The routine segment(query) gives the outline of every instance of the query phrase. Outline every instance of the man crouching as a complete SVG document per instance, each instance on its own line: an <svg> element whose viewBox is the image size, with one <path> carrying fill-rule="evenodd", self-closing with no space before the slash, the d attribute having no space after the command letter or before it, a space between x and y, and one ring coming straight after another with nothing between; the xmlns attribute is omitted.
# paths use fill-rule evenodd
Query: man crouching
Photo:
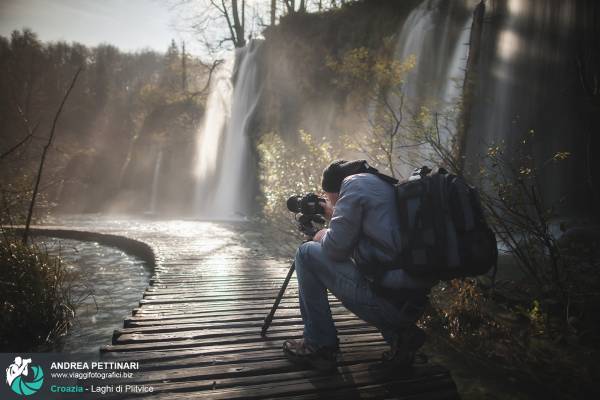
<svg viewBox="0 0 600 400"><path fill-rule="evenodd" d="M391 349L383 354L384 360L402 368L412 366L416 351L425 343L425 333L415 325L424 311L430 289L437 281L407 275L396 262L401 248L401 234L395 201L394 179L381 174L364 160L347 161L339 160L331 163L323 172L322 185L327 201L324 206L326 218L330 220L329 228L318 231L312 240L301 245L294 258L299 289L299 303L304 326L304 337L300 340L288 340L283 343L283 350L288 359L323 371L334 369L339 348L337 336L328 300L327 289L340 300L344 306L360 318L378 328Z"/></svg>

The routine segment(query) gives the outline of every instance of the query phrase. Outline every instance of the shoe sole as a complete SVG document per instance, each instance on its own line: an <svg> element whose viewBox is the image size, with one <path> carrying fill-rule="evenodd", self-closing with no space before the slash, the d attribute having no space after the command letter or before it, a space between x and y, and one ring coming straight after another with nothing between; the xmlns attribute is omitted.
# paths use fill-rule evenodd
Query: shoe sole
<svg viewBox="0 0 600 400"><path fill-rule="evenodd" d="M300 365L311 367L318 370L322 372L332 372L336 370L337 366L335 361L319 360L312 360L306 357L297 356L297 355L285 349L284 348L284 353L288 360L295 364Z"/></svg>

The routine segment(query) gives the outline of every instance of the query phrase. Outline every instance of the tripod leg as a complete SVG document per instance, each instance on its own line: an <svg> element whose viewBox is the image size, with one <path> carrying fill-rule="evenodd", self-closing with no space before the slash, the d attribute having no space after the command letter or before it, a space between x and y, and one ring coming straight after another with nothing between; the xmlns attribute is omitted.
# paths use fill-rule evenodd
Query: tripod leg
<svg viewBox="0 0 600 400"><path fill-rule="evenodd" d="M272 307L270 312L265 319L265 321L261 330L261 336L264 337L266 333L272 322L275 313L281 301L287 287L295 269L295 262L292 262L291 266L275 301Z"/></svg>

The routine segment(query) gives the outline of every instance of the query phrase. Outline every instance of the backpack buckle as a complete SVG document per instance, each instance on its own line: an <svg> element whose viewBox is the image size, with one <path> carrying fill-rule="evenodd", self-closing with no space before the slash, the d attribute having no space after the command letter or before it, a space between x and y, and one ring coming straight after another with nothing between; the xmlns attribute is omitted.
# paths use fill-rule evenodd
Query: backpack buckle
<svg viewBox="0 0 600 400"><path fill-rule="evenodd" d="M422 178L426 176L433 171L432 170L432 169L427 166L421 166L423 167L415 168L412 173L408 180L411 181L417 180Z"/></svg>

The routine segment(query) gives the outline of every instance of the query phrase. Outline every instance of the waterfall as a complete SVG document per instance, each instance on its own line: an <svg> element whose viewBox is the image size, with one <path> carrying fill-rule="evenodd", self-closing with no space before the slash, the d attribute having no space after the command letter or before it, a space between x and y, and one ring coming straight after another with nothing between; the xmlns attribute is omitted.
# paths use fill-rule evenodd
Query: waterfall
<svg viewBox="0 0 600 400"><path fill-rule="evenodd" d="M156 161L154 168L152 184L151 195L151 200L150 205L149 212L154 214L157 210L156 211L158 193L159 185L160 173L163 155L162 148L158 153Z"/></svg>
<svg viewBox="0 0 600 400"><path fill-rule="evenodd" d="M597 181L597 175L593 174L588 151L599 125L588 100L581 93L576 59L584 60L581 43L598 36L593 8L598 6L592 1L557 1L513 0L501 1L495 0L487 3L476 82L477 96L472 109L471 127L467 135L466 156L466 169L473 176L478 176L482 156L490 145L499 144L504 146L507 156L516 158L531 157L539 168L545 165L538 181L542 189L542 196L548 206L554 205L561 215L579 215L597 208L593 201L595 191L593 181ZM574 157L562 163L545 163L558 151L569 151Z"/></svg>
<svg viewBox="0 0 600 400"><path fill-rule="evenodd" d="M226 135L227 123L230 117L232 94L231 76L233 61L230 57L222 65L217 68L213 74L206 106L204 119L197 136L197 142L195 168L196 184L194 209L197 215L208 208L213 193L213 189L219 178L220 155L224 136Z"/></svg>
<svg viewBox="0 0 600 400"><path fill-rule="evenodd" d="M420 105L427 104L440 110L450 105L455 101L460 89L456 82L462 82L468 50L469 29L471 22L471 16L463 1L425 0L410 13L403 25L396 44L395 57L400 61L405 61L411 54L416 56L416 67L409 74L404 89L405 94Z"/></svg>
<svg viewBox="0 0 600 400"><path fill-rule="evenodd" d="M543 196L549 205L559 205L561 212L576 215L595 208L594 199L599 197L594 185L598 178L592 171L590 150L597 141L593 132L598 130L598 119L592 116L595 112L591 101L582 96L577 62L589 62L583 71L597 70L597 57L585 53L581 43L597 39L597 5L592 1L488 0L487 4L477 62L473 76L475 89L466 141L465 170L475 184L480 171L482 159L490 145L502 144L509 157L530 157L539 166L547 164L539 178ZM423 0L409 15L400 29L395 50L396 59L402 61L412 54L416 56L417 65L407 76L403 91L414 113L423 105L435 112L457 116L454 107L462 91L472 17L477 1L465 0ZM441 133L447 147L456 129L456 120L450 117ZM573 159L561 164L545 162L560 150L573 153ZM411 150L402 149L402 159L418 160L425 157L409 157ZM418 156L426 155L428 150L421 147ZM521 144L528 134L526 145Z"/></svg>
<svg viewBox="0 0 600 400"><path fill-rule="evenodd" d="M251 152L249 138L252 118L259 100L261 90L258 59L262 41L253 40L246 47L236 50L234 59L227 60L214 74L209 93L204 121L198 133L197 143L195 173L197 180L195 194L195 214L202 218L221 219L238 219L250 213L253 193L251 183L253 170L250 158Z"/></svg>
<svg viewBox="0 0 600 400"><path fill-rule="evenodd" d="M445 122L440 132L442 141L448 147L456 130L457 106L464 78L468 49L468 42L472 15L465 1L459 0L448 1L438 0L424 0L409 14L398 35L395 50L395 59L402 62L412 55L416 57L416 67L408 73L403 89L403 93L410 112L416 115L421 107L426 107L433 112L444 116ZM430 150L420 146L417 150L408 148L402 150L402 158L417 164L428 158ZM412 166L404 165L399 169L405 178L412 170Z"/></svg>

